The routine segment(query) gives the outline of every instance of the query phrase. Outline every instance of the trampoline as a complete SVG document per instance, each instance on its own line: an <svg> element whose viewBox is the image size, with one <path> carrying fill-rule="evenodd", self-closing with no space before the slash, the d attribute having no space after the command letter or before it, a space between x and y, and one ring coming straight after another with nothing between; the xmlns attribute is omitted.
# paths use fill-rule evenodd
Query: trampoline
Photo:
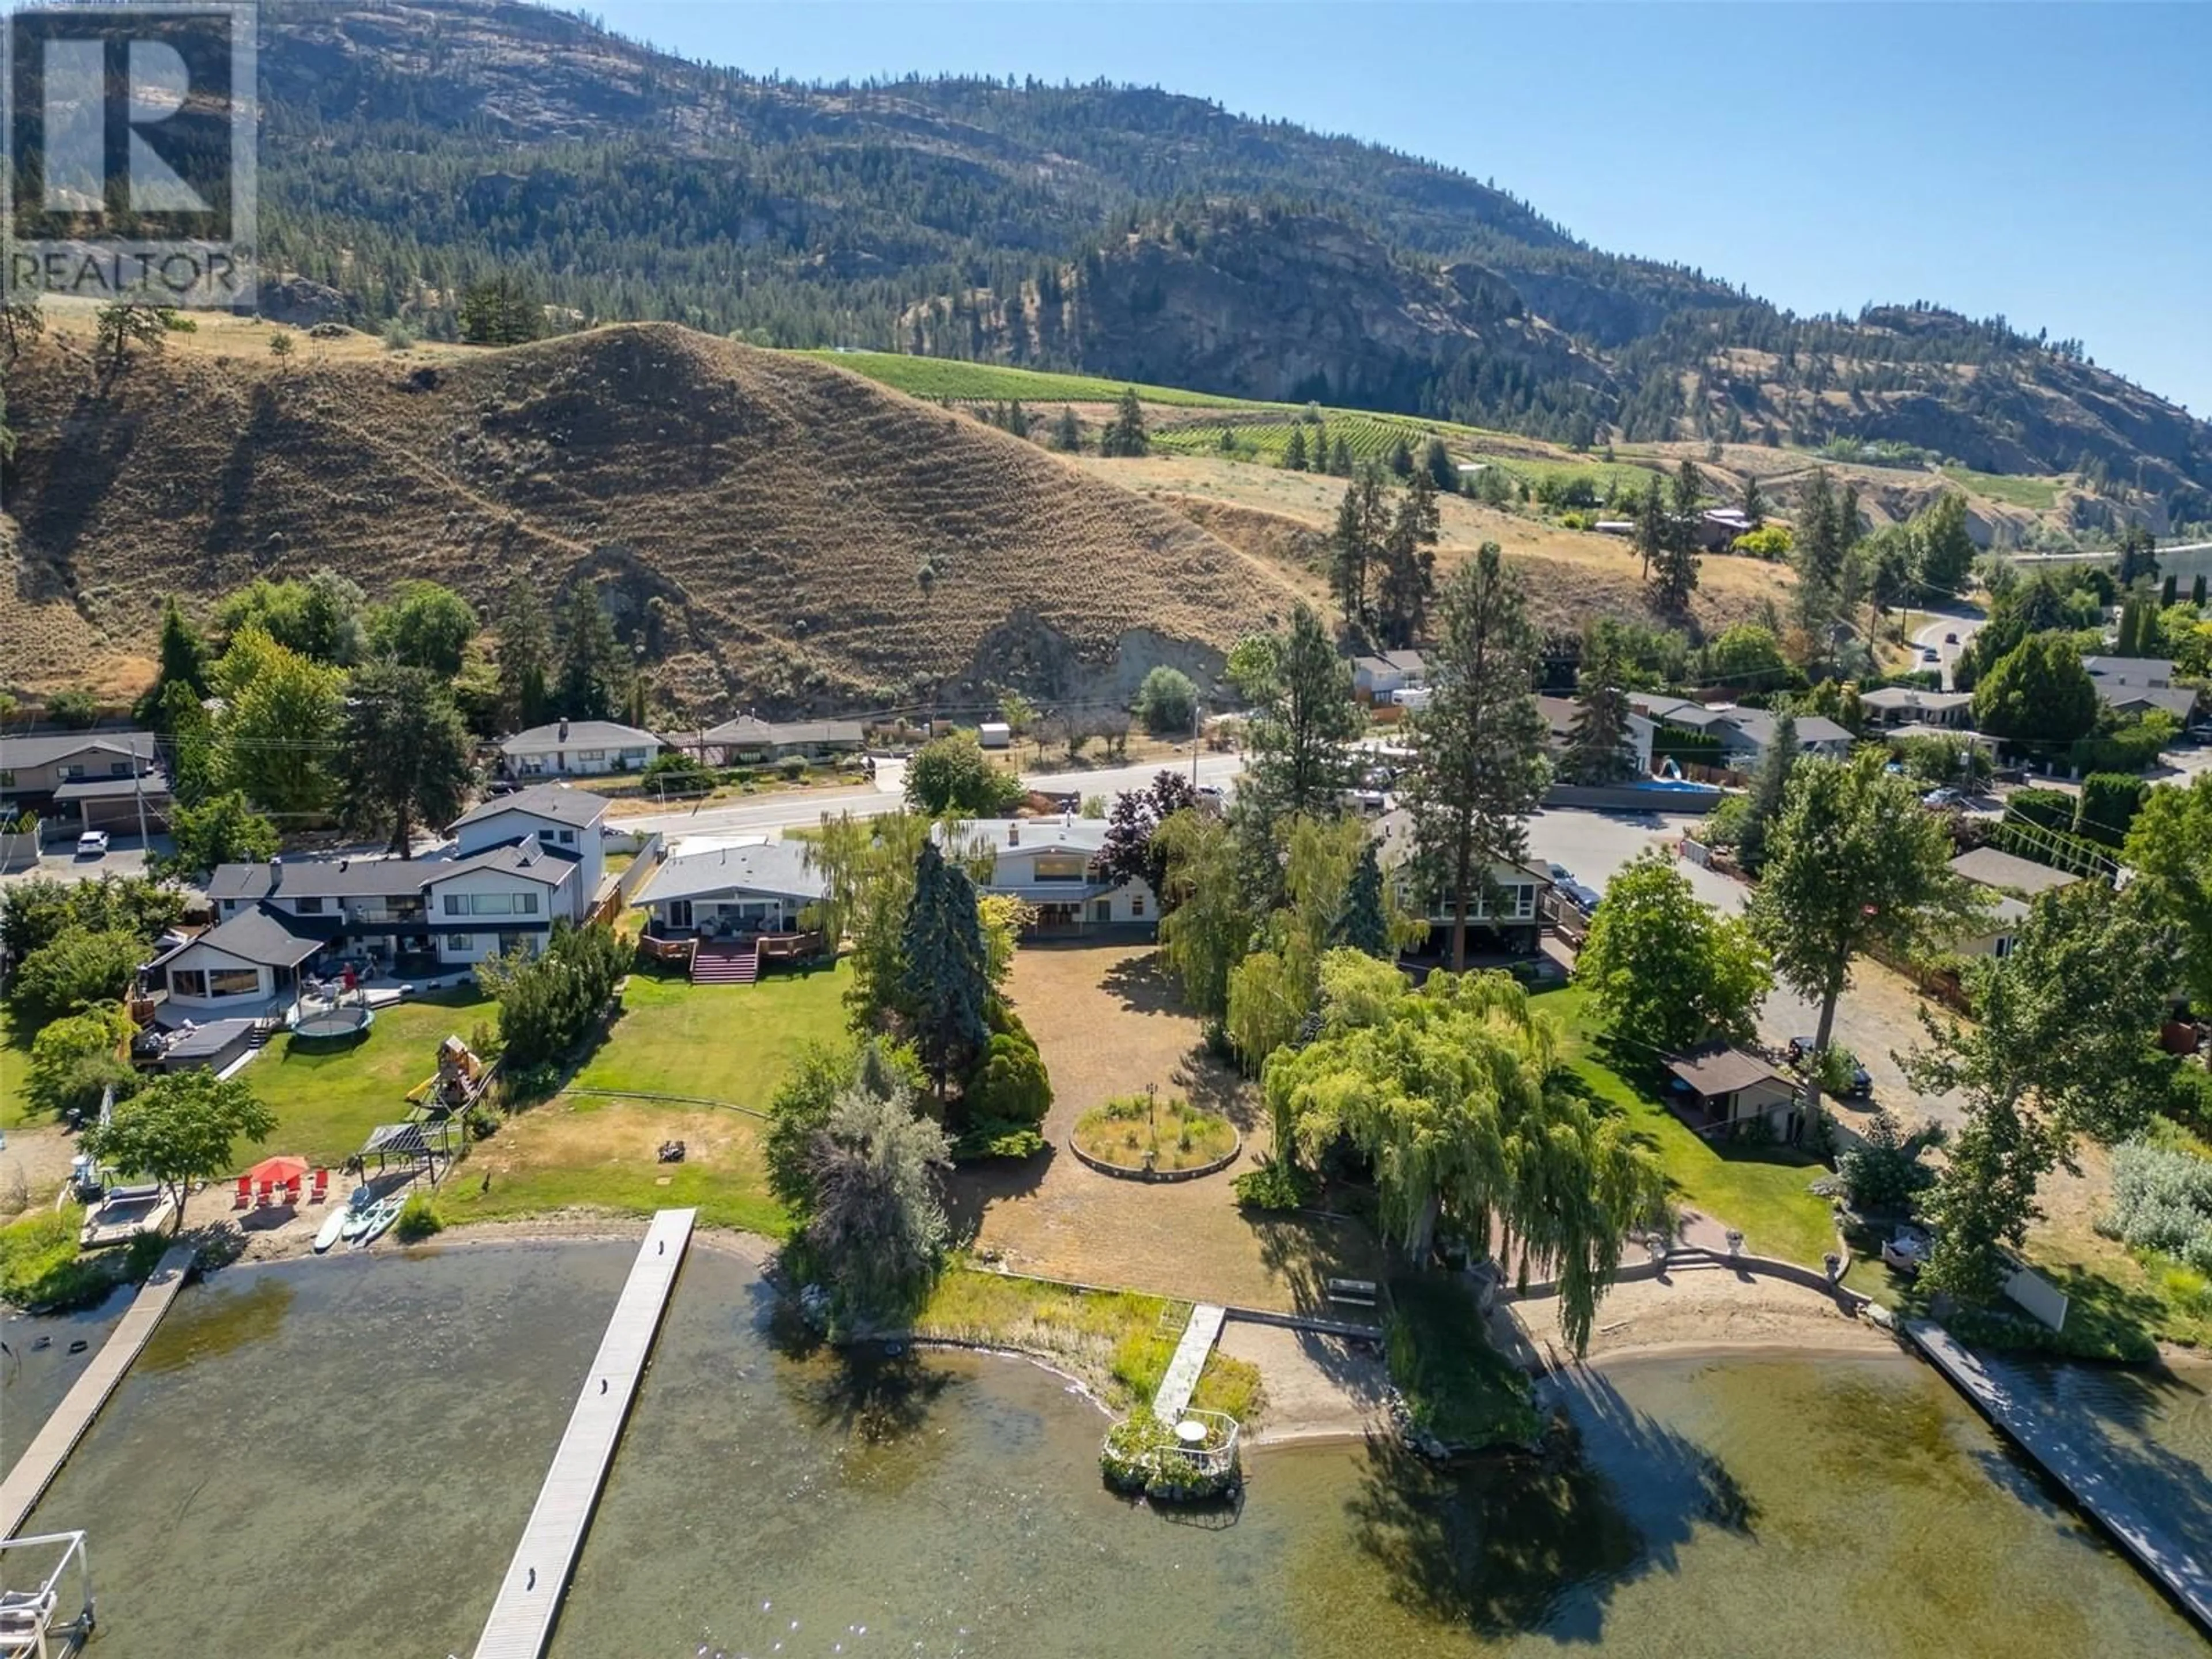
<svg viewBox="0 0 2212 1659"><path fill-rule="evenodd" d="M336 1043L353 1040L365 1034L374 1020L374 1009L357 1004L324 1009L301 1016L292 1032L295 1040Z"/></svg>

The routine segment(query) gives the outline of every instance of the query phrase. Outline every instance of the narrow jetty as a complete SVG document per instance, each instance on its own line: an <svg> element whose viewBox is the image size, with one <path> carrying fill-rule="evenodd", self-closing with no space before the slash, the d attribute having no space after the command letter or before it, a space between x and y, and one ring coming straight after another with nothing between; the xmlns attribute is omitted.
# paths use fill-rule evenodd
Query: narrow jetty
<svg viewBox="0 0 2212 1659"><path fill-rule="evenodd" d="M475 1659L538 1659L547 1642L693 1228L695 1209L660 1210L652 1219L475 1650Z"/></svg>
<svg viewBox="0 0 2212 1659"><path fill-rule="evenodd" d="M1224 1307L1202 1304L1196 1304L1156 1393L1153 1407L1158 1420L1172 1426L1184 1416L1206 1359L1217 1340L1227 1314Z"/></svg>
<svg viewBox="0 0 2212 1659"><path fill-rule="evenodd" d="M144 1346L185 1282L193 1260L194 1246L179 1243L166 1253L106 1343L0 1484L0 1539L14 1538L67 1458Z"/></svg>
<svg viewBox="0 0 2212 1659"><path fill-rule="evenodd" d="M2128 1494L2116 1488L2106 1470L2071 1447L2041 1410L2015 1398L2012 1390L1938 1325L1923 1319L1903 1322L1906 1335L1984 1416L2068 1492L2079 1510L2115 1540L2207 1632L2212 1632L2212 1559L2187 1553L2176 1540L2165 1536Z"/></svg>

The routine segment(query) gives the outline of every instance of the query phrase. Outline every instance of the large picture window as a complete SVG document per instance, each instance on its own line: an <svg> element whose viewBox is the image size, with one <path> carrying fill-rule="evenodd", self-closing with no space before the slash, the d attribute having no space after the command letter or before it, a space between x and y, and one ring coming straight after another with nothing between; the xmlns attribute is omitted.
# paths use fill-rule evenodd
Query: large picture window
<svg viewBox="0 0 2212 1659"><path fill-rule="evenodd" d="M172 996L204 1000L208 994L206 971L200 969L172 969L167 976Z"/></svg>
<svg viewBox="0 0 2212 1659"><path fill-rule="evenodd" d="M250 969L210 970L208 976L210 992L213 997L246 996L259 994L262 988L258 971Z"/></svg>

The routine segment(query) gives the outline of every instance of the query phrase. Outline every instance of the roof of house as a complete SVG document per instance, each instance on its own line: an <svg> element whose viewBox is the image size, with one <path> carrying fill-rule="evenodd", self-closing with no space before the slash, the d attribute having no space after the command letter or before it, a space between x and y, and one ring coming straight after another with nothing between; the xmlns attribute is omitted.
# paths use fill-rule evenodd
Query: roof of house
<svg viewBox="0 0 2212 1659"><path fill-rule="evenodd" d="M514 874L556 888L566 881L577 867L574 859L546 848L532 838L506 843L466 857L417 866L424 886L434 885L462 875L488 871Z"/></svg>
<svg viewBox="0 0 2212 1659"><path fill-rule="evenodd" d="M1729 723L1735 710L1712 708L1694 702L1658 694L1632 693L1629 701L1632 709L1659 722L1687 729L1705 731Z"/></svg>
<svg viewBox="0 0 2212 1659"><path fill-rule="evenodd" d="M823 872L809 867L803 843L776 842L757 844L732 846L673 855L663 862L633 902L649 905L699 898L726 891L746 891L812 900L823 897L828 890Z"/></svg>
<svg viewBox="0 0 2212 1659"><path fill-rule="evenodd" d="M561 823L586 828L595 823L606 813L607 803L602 796L553 782L532 786L509 794L490 796L447 826L449 834L465 825L483 822L508 811L520 811Z"/></svg>
<svg viewBox="0 0 2212 1659"><path fill-rule="evenodd" d="M1774 741L1780 723L1778 716L1766 710L1740 708L1728 711L1726 723L1762 748ZM1816 715L1799 715L1795 721L1796 738L1800 747L1816 743L1850 743L1855 736L1849 729L1826 717Z"/></svg>
<svg viewBox="0 0 2212 1659"><path fill-rule="evenodd" d="M1421 653L1416 650L1399 650L1363 654L1355 659L1356 666L1367 670L1370 674L1377 671L1403 673L1420 673L1425 671L1425 661Z"/></svg>
<svg viewBox="0 0 2212 1659"><path fill-rule="evenodd" d="M167 779L159 774L147 773L128 777L104 777L72 780L58 784L52 792L53 799L59 803L80 800L140 796L149 799L167 799L169 788Z"/></svg>
<svg viewBox="0 0 2212 1659"><path fill-rule="evenodd" d="M1097 854L1103 851L1109 827L1107 820L1064 814L1059 817L977 819L959 823L961 846L988 843L997 853L1051 850ZM944 839L941 825L936 834L941 842Z"/></svg>
<svg viewBox="0 0 2212 1659"><path fill-rule="evenodd" d="M692 741L720 746L782 746L810 744L860 743L864 737L864 728L860 721L830 720L805 721L773 722L743 714L696 733Z"/></svg>
<svg viewBox="0 0 2212 1659"><path fill-rule="evenodd" d="M2141 685L2170 684L2175 665L2172 660L2092 654L2082 657L2081 665L2094 678L2113 679Z"/></svg>
<svg viewBox="0 0 2212 1659"><path fill-rule="evenodd" d="M1378 843L1378 860L1388 869L1411 854L1413 848L1413 815L1409 808L1399 806L1370 821L1370 837ZM1545 886L1553 885L1547 871L1540 866L1499 860L1493 864L1493 869L1502 866L1519 872Z"/></svg>
<svg viewBox="0 0 2212 1659"><path fill-rule="evenodd" d="M2197 690L2188 687L2151 687L2101 679L2092 681L2100 698L2116 710L2159 708L2185 721L2193 714L2198 697Z"/></svg>
<svg viewBox="0 0 2212 1659"><path fill-rule="evenodd" d="M1571 735L1580 708L1572 698L1540 694L1537 698L1537 703L1555 738L1565 739Z"/></svg>
<svg viewBox="0 0 2212 1659"><path fill-rule="evenodd" d="M2069 873L1985 845L1971 850L1950 860L1949 868L1965 880L2000 890L2034 895L2070 884L2080 878Z"/></svg>
<svg viewBox="0 0 2212 1659"><path fill-rule="evenodd" d="M183 948L204 945L239 960L274 967L292 967L307 959L328 943L331 935L328 927L318 929L265 906L258 905L210 928Z"/></svg>
<svg viewBox="0 0 2212 1659"><path fill-rule="evenodd" d="M1881 709L1894 708L1939 711L1971 704L1974 697L1972 692L1934 690L1910 686L1886 686L1861 693L1861 702L1865 707Z"/></svg>
<svg viewBox="0 0 2212 1659"><path fill-rule="evenodd" d="M614 749L659 746L662 740L652 732L616 722L595 720L557 721L531 728L501 739L498 746L504 754L534 753L571 749Z"/></svg>
<svg viewBox="0 0 2212 1659"><path fill-rule="evenodd" d="M337 859L302 859L271 863L230 863L219 866L210 877L207 890L211 900L262 900L278 891L285 896L355 897L410 895L419 892L427 877L425 862L401 859L355 856Z"/></svg>
<svg viewBox="0 0 2212 1659"><path fill-rule="evenodd" d="M68 732L0 738L0 769L27 769L44 766L81 752L97 751L151 759L155 753L155 736L138 731L78 731Z"/></svg>
<svg viewBox="0 0 2212 1659"><path fill-rule="evenodd" d="M1664 1061L1667 1071L1699 1095L1708 1097L1729 1095L1763 1081L1787 1082L1786 1079L1765 1060L1726 1044L1713 1044Z"/></svg>

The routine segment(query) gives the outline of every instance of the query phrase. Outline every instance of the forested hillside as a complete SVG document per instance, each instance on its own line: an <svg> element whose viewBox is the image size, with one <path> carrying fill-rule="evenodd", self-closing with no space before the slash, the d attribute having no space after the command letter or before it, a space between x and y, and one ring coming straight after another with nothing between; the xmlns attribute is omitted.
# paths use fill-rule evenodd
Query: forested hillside
<svg viewBox="0 0 2212 1659"><path fill-rule="evenodd" d="M503 270L566 320L669 318L764 343L939 350L1267 396L1290 389L1269 363L1305 361L1293 386L1328 400L1500 425L1565 441L1714 437L1817 445L1838 438L1896 444L1987 471L2078 471L2106 478L2160 528L2212 515L2212 430L2088 362L2079 345L1917 306L1826 320L1794 319L1704 273L1597 252L1492 184L1389 151L1158 90L945 78L817 88L660 55L562 13L478 0L436 6L344 1L264 5L264 234L269 254L306 280L271 289L272 311L454 334L469 285ZM1411 304L1370 351L1349 337L1378 269L1407 294L1443 293L1445 305ZM1211 329L1156 334L1147 319L1194 295L1225 295L1197 306ZM1297 239L1318 222L1366 251L1332 267ZM1204 374L1165 359L1194 346Z"/></svg>

